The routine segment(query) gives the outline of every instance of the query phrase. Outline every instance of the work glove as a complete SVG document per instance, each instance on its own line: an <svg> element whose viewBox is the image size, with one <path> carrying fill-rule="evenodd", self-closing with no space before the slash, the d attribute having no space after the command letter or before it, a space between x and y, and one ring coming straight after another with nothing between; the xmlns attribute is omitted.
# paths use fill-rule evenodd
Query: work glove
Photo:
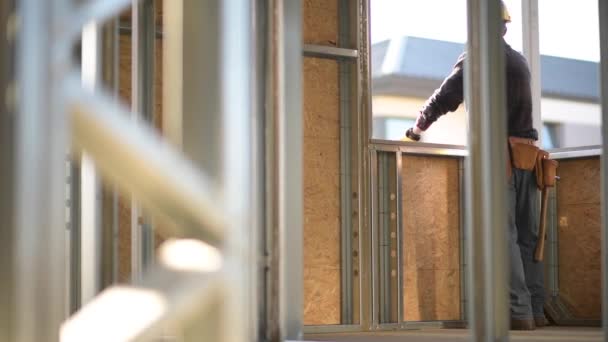
<svg viewBox="0 0 608 342"><path fill-rule="evenodd" d="M413 141L420 141L421 137L421 133L422 132L418 133L415 132L420 130L417 130L413 127L412 127L408 129L405 134L407 138Z"/></svg>

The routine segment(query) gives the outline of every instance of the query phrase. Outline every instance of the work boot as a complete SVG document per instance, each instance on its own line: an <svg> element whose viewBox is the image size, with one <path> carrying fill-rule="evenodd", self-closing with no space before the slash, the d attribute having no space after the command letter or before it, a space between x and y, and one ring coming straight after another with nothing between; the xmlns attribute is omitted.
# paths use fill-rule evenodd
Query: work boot
<svg viewBox="0 0 608 342"><path fill-rule="evenodd" d="M548 320L544 317L546 316L535 316L534 319L535 326L539 328L544 327L548 325Z"/></svg>
<svg viewBox="0 0 608 342"><path fill-rule="evenodd" d="M511 319L511 330L535 330L535 327L536 328L534 319Z"/></svg>

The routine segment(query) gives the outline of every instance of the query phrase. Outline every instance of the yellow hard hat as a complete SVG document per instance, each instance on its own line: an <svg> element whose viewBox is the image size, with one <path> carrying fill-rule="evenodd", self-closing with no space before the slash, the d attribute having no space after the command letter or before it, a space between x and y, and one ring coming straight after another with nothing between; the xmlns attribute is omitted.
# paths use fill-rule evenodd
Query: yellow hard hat
<svg viewBox="0 0 608 342"><path fill-rule="evenodd" d="M504 1L501 1L502 11L502 17L505 22L511 22L511 17L509 12L505 4L504 5Z"/></svg>

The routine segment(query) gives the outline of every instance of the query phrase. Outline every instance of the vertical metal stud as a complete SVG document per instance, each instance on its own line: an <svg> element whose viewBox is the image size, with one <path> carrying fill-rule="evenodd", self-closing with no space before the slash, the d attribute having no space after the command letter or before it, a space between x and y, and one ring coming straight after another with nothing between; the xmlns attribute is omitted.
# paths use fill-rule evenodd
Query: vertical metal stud
<svg viewBox="0 0 608 342"><path fill-rule="evenodd" d="M72 188L80 190L79 195L72 191L73 199L71 208L72 214L71 251L79 254L72 254L73 264L71 268L72 280L72 293L79 293L81 298L77 301L73 294L72 311L87 302L103 289L116 281L117 275L117 246L118 212L118 198L115 190L104 188L94 162L85 152L81 158L80 167L74 165L72 169ZM83 86L93 91L105 86L112 89L115 99L118 95L118 20L114 19L103 25L92 21L83 28L81 52Z"/></svg>
<svg viewBox="0 0 608 342"><path fill-rule="evenodd" d="M599 11L600 47L601 58L600 61L600 82L602 117L602 147L603 153L601 158L602 162L602 230L602 276L603 292L602 309L603 328L604 340L608 340L608 219L606 216L608 213L608 159L605 152L608 151L608 52L608 1L598 0Z"/></svg>
<svg viewBox="0 0 608 342"><path fill-rule="evenodd" d="M58 82L65 74L64 56L55 48L58 19L64 17L65 1L53 1L19 0L17 4L19 28L18 32L17 57L16 109L14 139L15 144L14 185L16 189L14 203L15 220L7 229L12 231L14 240L5 242L13 244L14 268L5 282L15 281L15 295L12 301L12 336L7 340L29 342L58 339L59 326L65 316L65 181L66 123L61 97L55 92L64 90L58 87Z"/></svg>
<svg viewBox="0 0 608 342"><path fill-rule="evenodd" d="M559 268L558 232L557 221L557 189L559 185L558 183L555 188L549 189L549 198L547 218L548 221L547 226L547 238L548 250L546 254L545 267L545 274L546 284L545 286L548 290L548 300L552 300L557 297L559 293L558 284L559 280L558 276Z"/></svg>
<svg viewBox="0 0 608 342"><path fill-rule="evenodd" d="M220 140L222 146L220 183L225 191L225 203L227 214L230 218L228 232L231 237L226 247L227 258L226 262L227 274L231 290L226 299L228 305L223 322L224 333L228 341L234 342L253 339L256 309L249 299L249 289L255 285L255 233L250 229L252 188L251 134L253 118L250 113L252 108L252 77L254 69L251 64L253 53L251 42L253 38L251 27L251 3L246 0L220 0L218 6L220 21L219 30L220 34L216 41L220 59L219 67L220 71L219 83L221 98L220 106L222 117ZM293 200L288 192L285 201ZM297 216L293 215L290 219L297 220ZM289 145L287 140L282 141Z"/></svg>
<svg viewBox="0 0 608 342"><path fill-rule="evenodd" d="M377 324L391 323L391 313L394 306L392 299L393 280L391 277L391 262L390 251L392 247L392 242L391 235L395 225L396 220L390 220L394 209L389 199L391 193L396 182L396 174L394 173L396 162L393 158L394 154L385 153L381 153L377 155L377 182L375 187L374 198L377 204L377 214L375 221L377 224L377 229L374 235L377 236L377 243L373 245L375 255L377 255L377 261L374 262L374 267L377 267L374 280L377 285L377 296L373 297L377 305L375 312L378 316L377 320Z"/></svg>
<svg viewBox="0 0 608 342"><path fill-rule="evenodd" d="M403 261L404 257L403 244L403 217L402 206L403 200L402 187L403 183L402 174L402 160L403 154L401 151L397 151L395 156L396 160L396 187L397 185L396 194L396 206L397 240L397 280L398 288L397 292L398 298L397 302L398 306L397 311L397 323L401 326L404 321L404 291L403 276L404 268Z"/></svg>
<svg viewBox="0 0 608 342"><path fill-rule="evenodd" d="M163 126L170 137L200 169L204 169L224 190L224 197L218 199L225 207L230 218L228 230L229 241L224 248L226 276L229 284L225 298L226 308L222 325L223 337L229 341L253 340L254 319L257 308L248 300L249 291L255 282L255 260L253 251L256 241L254 234L249 225L251 216L251 168L252 90L252 60L251 3L245 0L187 0L178 2L164 1L164 14L166 38L163 60L165 112ZM283 148L292 146L291 140L299 141L297 132L288 131L282 136ZM300 202L292 197L298 193L287 192L279 200L297 206ZM292 215L287 214L291 228L302 223L296 208ZM288 123L293 118L298 118L299 102L295 101L294 108L285 119ZM280 171L290 172L302 165L296 160ZM301 272L296 262L295 271L289 270L285 277L290 277L295 281L301 281L301 277L295 277L293 272ZM295 229L285 234L290 239L298 235ZM292 108L291 99L287 99L288 109ZM293 301L294 296L288 303L300 309ZM289 84L299 83L297 79Z"/></svg>
<svg viewBox="0 0 608 342"><path fill-rule="evenodd" d="M155 69L156 11L155 0L147 0L132 3L132 34L131 38L132 46L131 66L132 110L135 120L142 120L153 126L155 121L155 84L154 79ZM140 279L145 268L153 262L154 256L154 231L152 222L142 211L136 199L132 198L131 203L131 275L133 280Z"/></svg>
<svg viewBox="0 0 608 342"><path fill-rule="evenodd" d="M119 219L118 194L116 188L110 184L104 184L107 186L102 189L101 246L100 254L101 258L100 273L100 286L102 290L115 283L118 277L118 239ZM102 61L102 81L105 87L110 89L114 99L118 102L119 90L119 19L113 19L104 25L102 31L101 55Z"/></svg>
<svg viewBox="0 0 608 342"><path fill-rule="evenodd" d="M463 157L458 160L459 170L459 200L460 204L459 211L459 230L460 244L459 248L460 266L460 294L461 298L460 303L461 306L460 311L460 320L465 320L467 316L467 289L468 285L466 276L468 269L466 254L467 238L465 226L466 226L465 219L466 214L465 177L465 161Z"/></svg>
<svg viewBox="0 0 608 342"><path fill-rule="evenodd" d="M82 254L81 245L81 212L80 208L81 198L81 190L80 186L81 182L81 174L80 167L71 161L70 166L70 229L70 245L69 243L70 267L69 271L70 279L70 301L69 312L74 313L81 307L82 303L81 283L82 277L82 267L81 258Z"/></svg>
<svg viewBox="0 0 608 342"><path fill-rule="evenodd" d="M340 175L341 239L341 324L353 324L353 252L359 249L353 249L352 226L353 209L352 192L352 151L351 136L352 132L351 91L350 82L351 78L350 73L352 66L348 61L338 60L339 74L340 125ZM339 5L339 46L347 45L350 40L350 0L340 0Z"/></svg>
<svg viewBox="0 0 608 342"><path fill-rule="evenodd" d="M372 246L368 241L372 241L374 232L373 225L373 204L375 193L372 188L374 183L373 172L377 165L370 158L374 155L369 153L368 146L371 136L372 119L371 102L371 57L369 53L371 46L370 39L370 0L359 0L357 8L357 48L359 55L357 62L357 89L358 99L357 110L358 114L357 123L358 130L357 145L362 148L358 153L358 161L357 168L360 172L359 177L359 211L362 215L360 220L359 245L361 257L360 270L360 282L361 286L360 297L360 324L366 329L370 329L374 323L374 297L374 276L372 259L373 255Z"/></svg>
<svg viewBox="0 0 608 342"><path fill-rule="evenodd" d="M282 266L280 270L280 320L283 332L282 337L286 339L301 339L302 330L303 290L303 253L302 236L303 208L302 176L303 164L301 159L303 138L302 105L301 93L298 87L291 86L302 84L302 45L301 40L302 6L300 0L277 0L277 7L276 36L277 69L275 75L280 97L283 103L278 106L281 110L278 116L279 150L279 188L280 218L279 223Z"/></svg>
<svg viewBox="0 0 608 342"><path fill-rule="evenodd" d="M16 162L15 152L17 140L15 133L17 116L15 105L15 66L16 56L15 52L16 24L15 4L13 0L0 2L0 31L6 32L8 36L0 38L0 188L4 190L0 192L0 226L4 227L0 231L0 308L0 341L16 341L14 331L15 319L14 312L16 308L15 293L15 283L13 278L16 273L14 266L16 264L14 243L17 226L15 220L15 200L17 193L15 182L17 176L15 172Z"/></svg>
<svg viewBox="0 0 608 342"><path fill-rule="evenodd" d="M85 304L93 298L101 289L101 252L102 210L103 192L101 182L93 160L84 152L80 161L80 233L80 252L81 275L80 284L81 304ZM101 86L103 69L102 56L103 28L99 23L91 22L84 27L82 33L81 61L82 81L84 87L92 91Z"/></svg>
<svg viewBox="0 0 608 342"><path fill-rule="evenodd" d="M378 173L379 163L378 153L375 149L370 152L370 176L371 180L370 203L370 232L369 234L372 246L370 254L371 262L369 266L372 277L369 279L371 284L369 291L362 291L362 296L366 296L370 298L370 302L371 306L369 311L363 311L363 319L367 318L366 320L369 325L365 326L366 329L371 330L380 323L380 310L379 297L380 299L379 288L380 282L379 277L380 273L379 266L379 254L377 251L379 244L379 234L380 218L378 198L379 190L379 171Z"/></svg>
<svg viewBox="0 0 608 342"><path fill-rule="evenodd" d="M538 0L522 0L522 16L523 30L522 28L523 53L527 60L530 68L531 76L532 106L533 126L539 133L539 144L541 147L542 135L541 100L541 71L539 39L539 17Z"/></svg>
<svg viewBox="0 0 608 342"><path fill-rule="evenodd" d="M269 340L268 332L270 324L268 318L269 309L268 283L269 279L267 234L266 225L266 190L266 181L264 173L265 159L265 139L266 87L266 74L265 57L267 42L266 18L267 14L266 2L261 1L252 3L251 15L254 32L252 44L253 48L252 65L254 65L252 88L252 129L251 146L252 172L251 176L252 182L252 208L251 229L255 232L251 240L253 254L251 260L255 260L256 266L252 271L254 286L250 287L251 301L253 308L253 316L258 318L254 323L252 335L259 340Z"/></svg>
<svg viewBox="0 0 608 342"><path fill-rule="evenodd" d="M506 161L505 70L502 34L501 6L499 1L468 0L468 51L465 69L465 81L466 97L469 110L469 152L467 186L467 235L470 239L468 248L469 254L467 259L470 266L469 287L470 310L468 320L472 327L474 341L507 341L509 325L507 254L505 241L507 241L506 188Z"/></svg>

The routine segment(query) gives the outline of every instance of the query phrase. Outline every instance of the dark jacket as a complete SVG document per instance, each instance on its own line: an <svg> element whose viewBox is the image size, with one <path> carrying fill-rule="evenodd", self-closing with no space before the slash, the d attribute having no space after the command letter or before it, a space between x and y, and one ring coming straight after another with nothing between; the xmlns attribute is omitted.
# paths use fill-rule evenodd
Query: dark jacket
<svg viewBox="0 0 608 342"><path fill-rule="evenodd" d="M527 62L521 54L513 49L505 42L507 90L508 135L538 140L538 133L533 127L531 90L530 85L531 77ZM463 53L458 59L450 75L444 80L442 84L426 102L418 118L416 124L421 130L425 130L442 115L456 110L463 101L463 70L466 53Z"/></svg>

